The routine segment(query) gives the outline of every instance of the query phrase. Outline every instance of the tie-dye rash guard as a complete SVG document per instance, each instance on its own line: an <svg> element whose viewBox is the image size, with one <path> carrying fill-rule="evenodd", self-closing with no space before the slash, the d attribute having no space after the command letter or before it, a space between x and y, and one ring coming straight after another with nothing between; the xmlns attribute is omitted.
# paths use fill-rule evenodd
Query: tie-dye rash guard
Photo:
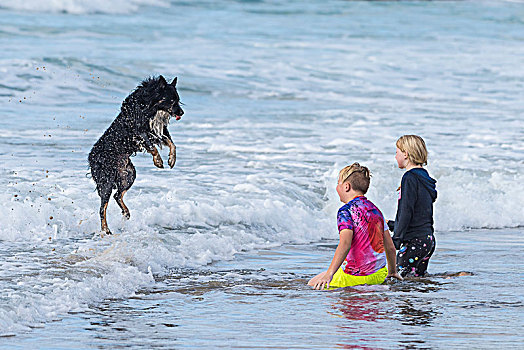
<svg viewBox="0 0 524 350"><path fill-rule="evenodd" d="M339 232L345 229L349 229L353 231L353 236L351 246L348 254L342 266L345 273L357 276L366 276L376 272L380 269L386 266L386 258L383 241L384 227L384 219L382 214L376 206L364 196L360 196L355 198L340 208L338 212L337 219Z"/></svg>

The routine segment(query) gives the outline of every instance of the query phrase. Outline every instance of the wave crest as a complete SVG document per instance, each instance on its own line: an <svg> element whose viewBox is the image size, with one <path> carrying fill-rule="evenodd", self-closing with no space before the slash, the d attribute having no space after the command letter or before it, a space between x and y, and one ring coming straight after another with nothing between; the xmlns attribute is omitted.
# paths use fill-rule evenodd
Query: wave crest
<svg viewBox="0 0 524 350"><path fill-rule="evenodd" d="M96 13L113 14L127 14L137 12L141 6L154 6L169 7L169 2L162 0L115 0L111 1L99 0L57 0L49 2L45 1L33 0L20 1L16 0L4 0L0 6L1 8L18 11L37 12L66 13L64 14L92 14Z"/></svg>

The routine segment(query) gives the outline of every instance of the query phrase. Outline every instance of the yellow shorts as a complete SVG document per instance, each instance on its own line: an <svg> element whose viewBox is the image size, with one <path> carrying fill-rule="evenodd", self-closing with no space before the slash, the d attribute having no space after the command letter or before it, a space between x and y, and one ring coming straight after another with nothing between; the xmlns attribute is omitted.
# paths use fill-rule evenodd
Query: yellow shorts
<svg viewBox="0 0 524 350"><path fill-rule="evenodd" d="M357 276L348 274L344 272L340 267L334 275L330 285L329 289L333 289L346 287L350 286L363 285L365 284L370 285L382 284L385 280L387 276L388 272L387 267L385 267L380 269L376 272L370 275L364 276Z"/></svg>

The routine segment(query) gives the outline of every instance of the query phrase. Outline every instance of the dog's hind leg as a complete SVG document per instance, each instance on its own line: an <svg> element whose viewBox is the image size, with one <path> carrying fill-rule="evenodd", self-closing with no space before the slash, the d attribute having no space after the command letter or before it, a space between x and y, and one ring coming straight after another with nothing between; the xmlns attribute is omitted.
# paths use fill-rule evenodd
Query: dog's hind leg
<svg viewBox="0 0 524 350"><path fill-rule="evenodd" d="M123 196L127 191L133 184L136 178L136 171L134 166L129 158L125 158L119 165L116 182L117 190L114 196L115 199L122 211L122 215L127 219L129 219L130 215L129 209L128 209L123 200Z"/></svg>
<svg viewBox="0 0 524 350"><path fill-rule="evenodd" d="M99 185L97 189L98 189L98 193L101 199L101 204L99 212L101 221L101 230L107 234L112 234L107 225L106 212L109 200L111 195L112 189L112 188L111 184L105 184L103 185Z"/></svg>

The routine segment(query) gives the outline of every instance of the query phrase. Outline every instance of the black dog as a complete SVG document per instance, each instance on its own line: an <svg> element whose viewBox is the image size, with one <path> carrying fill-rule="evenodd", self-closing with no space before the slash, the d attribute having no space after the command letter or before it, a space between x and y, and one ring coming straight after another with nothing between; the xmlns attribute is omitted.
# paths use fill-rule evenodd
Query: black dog
<svg viewBox="0 0 524 350"><path fill-rule="evenodd" d="M143 81L123 102L118 116L95 144L91 150L88 158L92 176L97 186L97 190L101 199L100 214L102 231L111 234L106 221L106 210L112 191L116 189L114 197L121 209L124 217L129 218L130 213L123 201L124 194L132 185L136 177L136 171L129 157L144 149L153 156L153 162L156 167L163 168L163 162L155 145L165 144L170 149L168 163L171 168L175 165L176 157L176 148L167 129L168 122L173 115L178 121L184 113L180 106L180 99L176 89L177 77L169 85L162 75L157 78L150 78Z"/></svg>

